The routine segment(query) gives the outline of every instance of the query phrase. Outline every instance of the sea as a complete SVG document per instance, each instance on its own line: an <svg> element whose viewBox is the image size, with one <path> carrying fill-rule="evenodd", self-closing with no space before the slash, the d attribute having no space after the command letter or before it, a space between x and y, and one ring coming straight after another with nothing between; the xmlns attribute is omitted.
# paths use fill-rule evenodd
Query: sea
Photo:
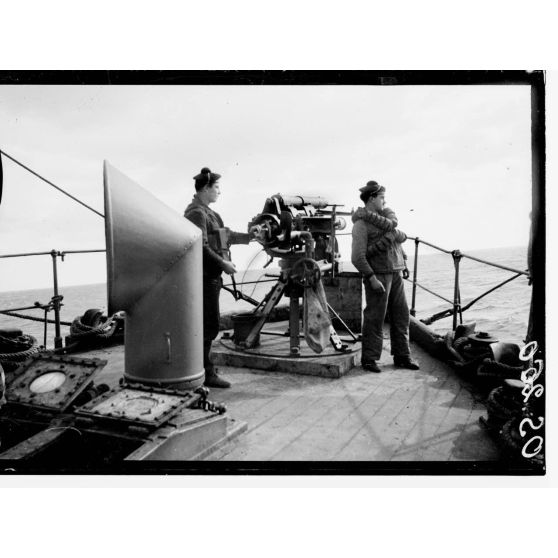
<svg viewBox="0 0 558 558"><path fill-rule="evenodd" d="M531 295L531 289L525 276L520 276L481 299L463 314L463 323L476 323L476 331L485 331L502 341L522 344L526 334ZM426 318L451 307L449 302L453 300L455 270L452 255L437 252L419 254L417 269L417 283L448 300L441 299L417 286L415 309L417 318ZM460 286L462 306L514 275L515 273L463 258L460 265ZM63 296L61 314L61 321L70 322L88 309L97 308L107 314L107 288L105 283L85 285L59 286L59 293ZM525 247L476 250L465 253L478 258L519 270L526 270L527 251ZM261 281L253 284L246 284L241 287L244 293L260 301L273 285L273 275L277 271L269 267L265 270L249 269L236 275L236 283ZM32 306L37 302L47 304L53 295L52 288L20 291L0 292L0 310ZM0 328L20 328L24 333L35 336L40 344L44 344L44 327L42 323L0 314ZM221 312L233 311L244 312L254 307L245 302L234 300L231 294L223 289L221 297ZM452 328L452 317L434 322L431 326L436 333L444 334ZM46 347L51 348L54 343L54 324L48 324ZM41 309L30 309L19 313L39 317L45 316ZM408 265L412 277L414 261L412 251L408 247L409 257ZM406 281L407 299L411 308L412 284ZM69 333L69 326L62 326L61 333L63 337ZM224 275L224 284L230 284L230 279ZM54 319L54 314L50 312L48 317Z"/></svg>

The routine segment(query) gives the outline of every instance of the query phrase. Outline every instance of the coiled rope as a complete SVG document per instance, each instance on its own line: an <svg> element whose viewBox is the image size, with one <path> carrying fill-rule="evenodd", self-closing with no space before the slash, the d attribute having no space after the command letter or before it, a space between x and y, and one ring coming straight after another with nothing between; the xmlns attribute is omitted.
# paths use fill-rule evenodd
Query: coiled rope
<svg viewBox="0 0 558 558"><path fill-rule="evenodd" d="M114 334L118 326L117 313L103 322L97 325L87 325L82 322L82 316L77 316L70 325L70 336L76 340L81 340L85 338L91 338L93 337L101 339L108 339Z"/></svg>
<svg viewBox="0 0 558 558"><path fill-rule="evenodd" d="M0 353L0 363L8 373L15 370L21 363L37 353L44 351L44 347L38 345L37 339L30 335L23 334L15 338L9 338L0 334L0 348L4 351Z"/></svg>

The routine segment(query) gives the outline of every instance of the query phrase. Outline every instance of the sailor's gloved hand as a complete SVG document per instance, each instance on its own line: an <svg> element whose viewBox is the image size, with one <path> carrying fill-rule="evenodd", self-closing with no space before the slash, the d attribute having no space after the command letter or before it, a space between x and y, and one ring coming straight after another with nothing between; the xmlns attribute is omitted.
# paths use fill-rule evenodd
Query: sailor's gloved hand
<svg viewBox="0 0 558 558"><path fill-rule="evenodd" d="M406 266L402 273L403 280L404 279L408 279L410 274L409 275L409 271L407 267Z"/></svg>
<svg viewBox="0 0 558 558"><path fill-rule="evenodd" d="M232 262L228 261L225 260L223 266L223 271L229 275L233 275L236 271L236 266Z"/></svg>
<svg viewBox="0 0 558 558"><path fill-rule="evenodd" d="M371 275L368 279L370 285L373 291L379 294L380 293L385 293L385 288L383 284L377 279L375 275Z"/></svg>

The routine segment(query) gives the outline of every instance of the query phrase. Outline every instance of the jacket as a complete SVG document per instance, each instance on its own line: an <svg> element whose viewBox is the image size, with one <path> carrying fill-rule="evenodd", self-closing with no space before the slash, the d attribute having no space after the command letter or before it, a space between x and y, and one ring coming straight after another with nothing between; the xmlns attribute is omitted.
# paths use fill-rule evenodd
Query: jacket
<svg viewBox="0 0 558 558"><path fill-rule="evenodd" d="M238 233L224 227L223 221L219 214L201 201L197 195L194 195L193 199L184 212L184 216L201 229L203 234L203 275L207 278L216 278L220 276L224 269L224 262L228 259L225 254L231 244L249 244L249 237L248 233ZM217 235L217 234L217 229L226 229L228 240L228 247L221 247Z"/></svg>
<svg viewBox="0 0 558 558"><path fill-rule="evenodd" d="M406 268L406 256L401 245L407 238L405 233L395 228L397 220L393 211L386 207L378 214L359 207L352 217L353 222L352 239L352 263L363 276L368 277L376 273L391 273L401 271Z"/></svg>

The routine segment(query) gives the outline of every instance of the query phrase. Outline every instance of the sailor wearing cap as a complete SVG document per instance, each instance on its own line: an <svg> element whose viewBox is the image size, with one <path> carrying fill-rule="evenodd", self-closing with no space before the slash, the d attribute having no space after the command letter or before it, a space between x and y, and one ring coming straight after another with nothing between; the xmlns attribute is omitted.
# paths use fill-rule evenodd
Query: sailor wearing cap
<svg viewBox="0 0 558 558"><path fill-rule="evenodd" d="M405 255L401 245L407 238L405 234L397 229L397 219L394 212L385 206L385 187L374 181L369 181L365 186L359 189L361 199L365 204L364 208L359 208L353 216L352 245L352 262L363 277L366 299L366 306L363 315L361 363L364 369L375 372L381 372L377 363L381 357L383 341L383 325L388 311L390 316L390 327L391 349L395 366L416 370L420 366L411 358L409 343L409 311L405 295L402 274L408 277Z"/></svg>
<svg viewBox="0 0 558 558"><path fill-rule="evenodd" d="M211 209L209 205L216 202L220 194L220 186L219 181L221 175L213 172L205 166L198 175L194 176L196 193L185 211L184 216L200 228L203 234L203 308L204 330L204 351L205 385L210 387L225 388L230 387L230 383L218 375L217 371L210 357L210 353L212 341L217 337L219 330L219 299L222 283L221 274L224 272L232 276L236 271L236 266L228 259L224 255L223 247L219 245L219 230L224 230L224 224L220 215ZM227 229L230 244L248 244L250 235L243 233L235 233Z"/></svg>
<svg viewBox="0 0 558 558"><path fill-rule="evenodd" d="M386 190L384 186L380 185L375 181L370 180L372 181L368 181L364 187L359 188L360 193L361 191L360 197L363 202L365 197L369 197L371 195L375 195L385 193Z"/></svg>

